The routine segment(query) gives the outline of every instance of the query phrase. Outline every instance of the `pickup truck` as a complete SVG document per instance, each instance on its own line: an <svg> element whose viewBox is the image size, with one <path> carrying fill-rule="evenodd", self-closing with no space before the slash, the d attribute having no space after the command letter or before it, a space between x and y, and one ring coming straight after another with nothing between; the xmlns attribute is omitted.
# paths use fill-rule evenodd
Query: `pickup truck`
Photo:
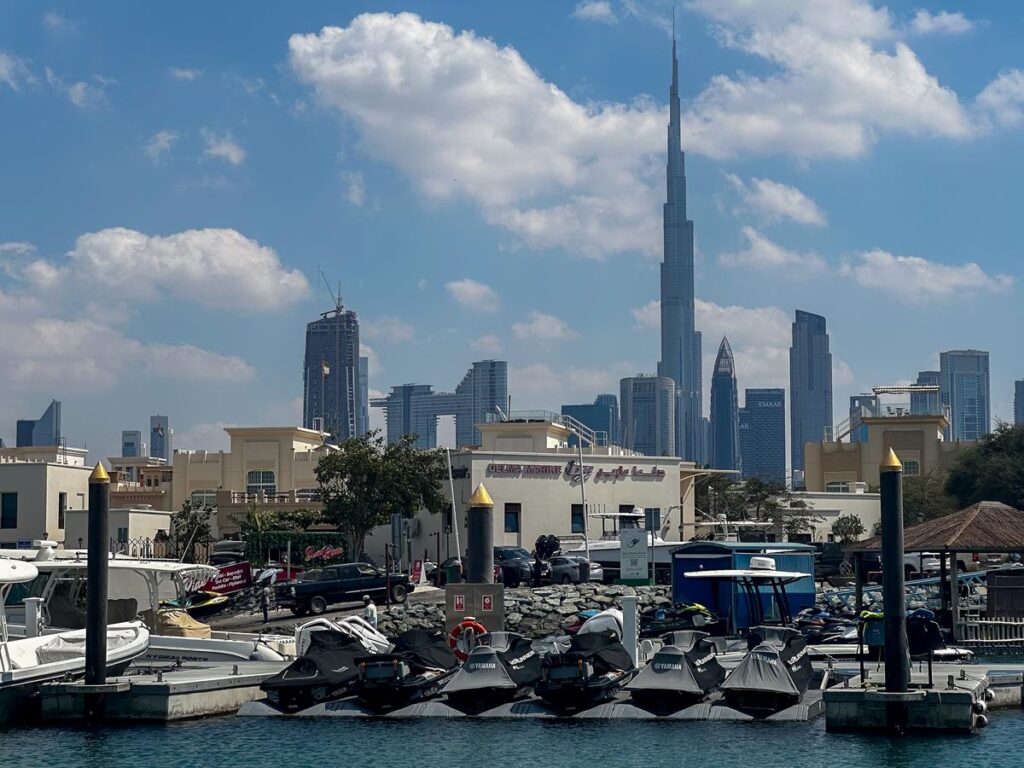
<svg viewBox="0 0 1024 768"><path fill-rule="evenodd" d="M304 578L300 581L277 585L275 589L275 598L279 606L289 608L293 614L300 616L310 613L316 615L324 613L331 604L358 601L364 595L368 595L376 602L385 601L389 584L391 601L395 603L404 603L415 586L404 573L392 573L389 578L384 571L364 563L349 563L324 567L315 580Z"/></svg>

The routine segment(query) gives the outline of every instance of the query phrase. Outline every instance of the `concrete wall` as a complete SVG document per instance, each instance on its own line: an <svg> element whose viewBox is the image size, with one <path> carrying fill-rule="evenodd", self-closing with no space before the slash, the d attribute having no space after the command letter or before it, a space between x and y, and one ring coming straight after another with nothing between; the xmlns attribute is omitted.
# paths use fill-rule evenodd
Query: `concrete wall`
<svg viewBox="0 0 1024 768"><path fill-rule="evenodd" d="M20 462L0 461L0 493L17 493L18 515L16 528L0 529L0 548L16 547L18 541L29 541L46 537L59 542L65 541L65 530L59 526L59 500L61 491L66 494L67 509L82 509L87 503L89 468L36 462Z"/></svg>
<svg viewBox="0 0 1024 768"><path fill-rule="evenodd" d="M109 535L112 540L118 540L120 529L127 529L127 540L144 538L154 540L158 531L170 532L171 512L149 509L128 509L111 509L109 516ZM68 548L78 547L78 539L81 538L83 546L87 543L88 531L88 512L75 510L68 513L66 517L66 539Z"/></svg>

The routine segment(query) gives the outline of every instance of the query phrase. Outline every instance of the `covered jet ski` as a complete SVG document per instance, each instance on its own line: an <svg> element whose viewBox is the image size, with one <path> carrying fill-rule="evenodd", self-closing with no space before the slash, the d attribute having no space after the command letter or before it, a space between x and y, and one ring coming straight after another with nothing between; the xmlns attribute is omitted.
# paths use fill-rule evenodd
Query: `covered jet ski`
<svg viewBox="0 0 1024 768"><path fill-rule="evenodd" d="M410 629L400 634L391 653L360 656L356 661L360 667L356 692L361 702L378 711L387 711L430 698L438 694L444 685L457 671L459 663L442 633L418 629Z"/></svg>
<svg viewBox="0 0 1024 768"><path fill-rule="evenodd" d="M797 631L787 627L752 627L748 636L748 653L721 685L726 703L735 708L757 715L767 715L799 702L808 689L813 672L804 637Z"/></svg>
<svg viewBox="0 0 1024 768"><path fill-rule="evenodd" d="M532 642L520 634L508 632L492 632L480 636L477 645L470 653L462 667L445 687L444 691L450 704L463 712L475 714L528 695L541 677L541 657L532 649Z"/></svg>
<svg viewBox="0 0 1024 768"><path fill-rule="evenodd" d="M725 671L718 662L715 645L709 638L708 633L691 630L672 633L665 636L666 645L658 651L650 662L626 687L635 703L640 707L656 714L668 714L702 700L725 679Z"/></svg>
<svg viewBox="0 0 1024 768"><path fill-rule="evenodd" d="M324 701L342 697L352 692L359 676L356 659L366 653L365 647L356 639L337 631L319 631L312 634L306 653L276 675L263 682L260 687L267 695L267 703L285 713L294 712Z"/></svg>
<svg viewBox="0 0 1024 768"><path fill-rule="evenodd" d="M573 636L567 651L545 657L542 662L542 677L534 689L544 702L553 708L566 714L581 711L608 700L635 674L635 668L629 654L612 632L587 632Z"/></svg>

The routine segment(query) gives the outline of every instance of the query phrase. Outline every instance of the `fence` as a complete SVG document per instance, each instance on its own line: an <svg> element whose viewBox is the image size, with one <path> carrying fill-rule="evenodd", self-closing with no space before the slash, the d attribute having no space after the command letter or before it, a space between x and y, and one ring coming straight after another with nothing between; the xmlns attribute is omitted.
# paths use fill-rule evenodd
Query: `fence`
<svg viewBox="0 0 1024 768"><path fill-rule="evenodd" d="M971 648L989 653L1009 652L1018 653L1024 648L1024 618L965 618L957 624L957 643Z"/></svg>
<svg viewBox="0 0 1024 768"><path fill-rule="evenodd" d="M174 537L162 538L134 537L136 538L119 539L111 538L109 542L109 552L144 559L164 559L181 560L183 555L187 555L185 561L195 563L208 563L212 548L210 542L180 540Z"/></svg>

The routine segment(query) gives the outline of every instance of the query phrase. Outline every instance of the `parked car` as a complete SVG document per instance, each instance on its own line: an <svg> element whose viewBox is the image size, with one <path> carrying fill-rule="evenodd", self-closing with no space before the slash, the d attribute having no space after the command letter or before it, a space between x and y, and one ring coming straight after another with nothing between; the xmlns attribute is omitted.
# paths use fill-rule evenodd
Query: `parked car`
<svg viewBox="0 0 1024 768"><path fill-rule="evenodd" d="M428 583L434 586L441 587L447 583L447 574L450 567L456 563L457 558L451 557L442 562L439 569L436 564L428 561L425 565L425 572ZM495 563L494 570L494 583L502 583L503 576L501 567ZM463 570L463 581L465 581L465 573Z"/></svg>
<svg viewBox="0 0 1024 768"><path fill-rule="evenodd" d="M842 545L838 543L827 542L825 543L815 543L814 563L816 580L822 581L840 575L842 571L842 565L845 556Z"/></svg>
<svg viewBox="0 0 1024 768"><path fill-rule="evenodd" d="M581 573L583 566L588 564L586 558L577 556L557 555L550 558L547 562L550 568L550 575L546 582L563 584L578 583L584 580ZM588 576L587 580L594 582L603 582L603 570L600 564L595 562L590 562L587 570Z"/></svg>
<svg viewBox="0 0 1024 768"><path fill-rule="evenodd" d="M386 600L389 585L391 601L402 604L416 587L405 573L393 573L388 576L384 571L361 562L324 567L316 580L308 580L305 574L302 580L280 585L274 590L278 606L289 608L296 615L300 616L308 613L323 614L331 604L356 601L363 595L368 595L376 601Z"/></svg>
<svg viewBox="0 0 1024 768"><path fill-rule="evenodd" d="M534 577L535 559L527 550L521 547L497 546L493 548L495 565L501 567L504 584L511 588L519 587L524 584L529 585L533 582ZM546 562L541 561L540 568L540 581L550 580L551 568Z"/></svg>

